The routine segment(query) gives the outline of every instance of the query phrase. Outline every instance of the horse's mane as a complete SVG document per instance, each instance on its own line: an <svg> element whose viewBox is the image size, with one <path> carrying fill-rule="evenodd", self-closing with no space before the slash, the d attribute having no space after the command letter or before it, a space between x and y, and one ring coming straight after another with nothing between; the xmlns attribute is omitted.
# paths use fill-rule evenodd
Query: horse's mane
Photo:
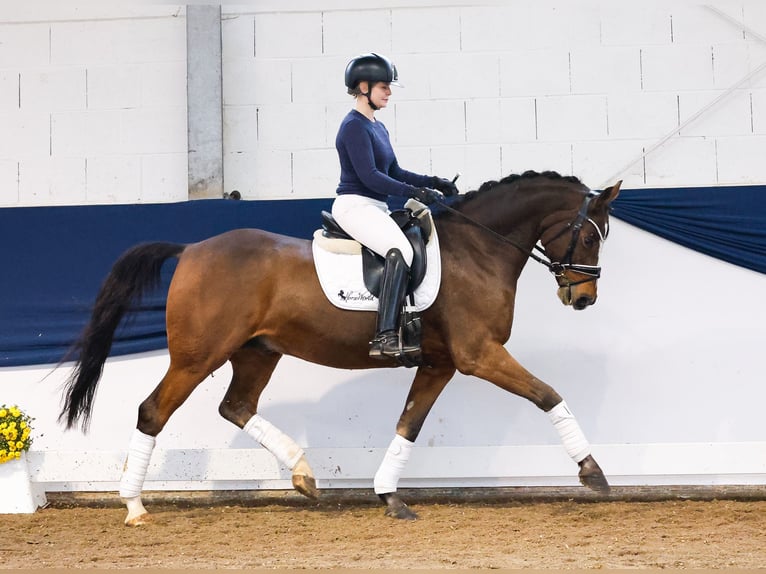
<svg viewBox="0 0 766 574"><path fill-rule="evenodd" d="M522 180L538 178L545 178L553 180L563 180L575 184L582 185L582 182L576 176L563 176L555 171L548 171L538 172L531 169L520 174L511 174L499 180L491 180L483 182L478 189L470 191L461 196L460 203L464 202L469 200L484 192L501 185L507 185Z"/></svg>

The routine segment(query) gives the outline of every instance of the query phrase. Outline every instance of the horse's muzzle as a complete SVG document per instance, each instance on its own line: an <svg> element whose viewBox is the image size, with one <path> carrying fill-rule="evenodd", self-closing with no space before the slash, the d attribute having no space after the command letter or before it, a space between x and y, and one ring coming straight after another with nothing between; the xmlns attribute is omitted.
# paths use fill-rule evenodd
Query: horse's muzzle
<svg viewBox="0 0 766 574"><path fill-rule="evenodd" d="M595 294L585 293L577 294L571 285L564 286L559 286L557 293L559 298L564 305L571 306L576 310L582 310L595 303L597 298Z"/></svg>

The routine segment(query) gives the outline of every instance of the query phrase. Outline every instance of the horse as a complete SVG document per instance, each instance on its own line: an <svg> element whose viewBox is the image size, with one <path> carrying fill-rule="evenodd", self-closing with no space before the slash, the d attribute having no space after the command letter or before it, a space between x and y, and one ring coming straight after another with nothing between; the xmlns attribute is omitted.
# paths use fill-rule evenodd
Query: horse
<svg viewBox="0 0 766 574"><path fill-rule="evenodd" d="M125 525L136 526L152 519L140 499L155 439L175 412L206 377L230 361L232 378L218 409L220 415L255 439L291 471L292 483L297 492L314 499L319 495L314 475L301 446L258 413L259 399L283 354L342 370L400 367L394 358L369 358L367 346L375 326L375 313L338 309L323 294L313 262L311 241L254 229L235 229L192 244L154 242L135 245L117 259L98 292L89 321L72 348L78 357L65 384L60 420L69 428L79 425L87 432L96 389L118 325L145 293L157 286L164 261L177 260L166 298L166 329L170 365L155 390L139 405L137 424L130 441L118 492L128 511ZM553 275L560 301L578 311L596 303L599 250L607 235L610 204L617 197L621 183L594 192L574 176L530 171L486 182L477 189L431 207L441 249L441 285L433 304L422 313L422 354L392 440L374 477L374 490L384 504L386 516L414 520L418 515L397 495L397 486L415 441L434 402L456 372L482 379L528 400L549 416L569 456L578 464L580 484L599 492L609 492L609 485L577 421L561 395L522 366L503 346L511 335L517 282L529 258L546 265Z"/></svg>

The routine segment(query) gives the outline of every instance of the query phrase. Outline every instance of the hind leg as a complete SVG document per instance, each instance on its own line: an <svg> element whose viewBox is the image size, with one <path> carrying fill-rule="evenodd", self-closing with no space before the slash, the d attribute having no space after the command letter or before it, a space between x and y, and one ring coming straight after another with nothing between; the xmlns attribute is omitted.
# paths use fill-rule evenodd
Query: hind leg
<svg viewBox="0 0 766 574"><path fill-rule="evenodd" d="M273 454L280 463L292 471L292 482L295 489L309 498L317 498L319 493L317 489L314 474L307 461L303 450L295 441L257 413L258 401L282 355L257 345L245 347L237 351L230 359L233 369L232 381L218 410L223 417L242 429Z"/></svg>
<svg viewBox="0 0 766 574"><path fill-rule="evenodd" d="M155 443L155 438L164 427L171 415L188 397L191 393L204 379L207 374L195 369L174 368L173 362L160 383L146 400L139 406L138 422L130 441L127 457L124 466L119 489L120 496L129 511L124 523L129 526L138 526L149 521L150 517L141 500L141 493Z"/></svg>

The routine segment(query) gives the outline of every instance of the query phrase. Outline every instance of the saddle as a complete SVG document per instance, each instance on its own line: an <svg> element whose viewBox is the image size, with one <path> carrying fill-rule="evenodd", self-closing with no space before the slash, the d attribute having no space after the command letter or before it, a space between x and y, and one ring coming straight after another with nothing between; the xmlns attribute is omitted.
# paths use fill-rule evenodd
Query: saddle
<svg viewBox="0 0 766 574"><path fill-rule="evenodd" d="M422 282L425 276L427 267L427 260L426 245L432 233L431 219L423 214L428 213L428 209L418 209L414 211L410 208L407 207L391 212L390 216L397 224L409 241L413 249L414 256L410 270L410 277L407 288L407 295L411 295ZM362 244L361 248L363 271L363 278L365 286L372 295L379 297L381 280L386 259ZM329 212L323 210L321 214L322 218L322 236L328 239L336 239L357 242L344 231Z"/></svg>

